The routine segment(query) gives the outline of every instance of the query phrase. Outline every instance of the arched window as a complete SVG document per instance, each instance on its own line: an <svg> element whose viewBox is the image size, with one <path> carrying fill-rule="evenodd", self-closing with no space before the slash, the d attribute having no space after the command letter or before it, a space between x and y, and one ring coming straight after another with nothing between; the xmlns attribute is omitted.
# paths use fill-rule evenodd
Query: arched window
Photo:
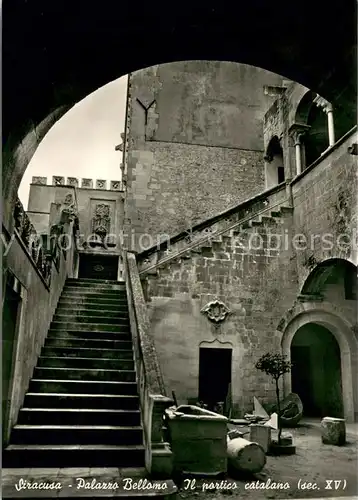
<svg viewBox="0 0 358 500"><path fill-rule="evenodd" d="M283 156L283 151L278 137L274 136L270 141L266 151L265 162L265 176L266 188L268 189L272 187L285 181L284 163Z"/></svg>
<svg viewBox="0 0 358 500"><path fill-rule="evenodd" d="M335 134L333 120L333 110L331 104L319 95L309 90L303 97L298 105L295 118L295 123L291 126L292 136L296 150L296 161L297 175L319 158L329 147L334 145L335 141Z"/></svg>

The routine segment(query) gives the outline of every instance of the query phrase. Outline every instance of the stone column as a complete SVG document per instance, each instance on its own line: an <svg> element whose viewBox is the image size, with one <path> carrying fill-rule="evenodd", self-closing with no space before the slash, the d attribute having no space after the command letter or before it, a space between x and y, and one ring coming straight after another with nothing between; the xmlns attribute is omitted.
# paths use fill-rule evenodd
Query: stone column
<svg viewBox="0 0 358 500"><path fill-rule="evenodd" d="M295 148L296 168L296 174L298 175L302 172L303 168L302 161L302 138L307 131L308 131L310 127L306 125L302 124L294 124L289 128L289 133L292 140Z"/></svg>
<svg viewBox="0 0 358 500"><path fill-rule="evenodd" d="M296 134L295 137L295 142L294 144L295 148L296 168L296 172L298 176L302 171L302 167L301 148L301 134Z"/></svg>
<svg viewBox="0 0 358 500"><path fill-rule="evenodd" d="M321 108L327 115L328 129L329 143L329 147L333 146L335 143L334 121L333 118L333 109L332 104L320 96L318 95L314 98L313 102L317 105L316 106Z"/></svg>

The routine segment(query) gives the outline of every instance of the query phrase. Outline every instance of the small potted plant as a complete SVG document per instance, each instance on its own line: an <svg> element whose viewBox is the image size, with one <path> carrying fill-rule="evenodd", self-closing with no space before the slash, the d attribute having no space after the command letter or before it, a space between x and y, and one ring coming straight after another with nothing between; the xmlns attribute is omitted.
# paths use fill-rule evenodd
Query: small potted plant
<svg viewBox="0 0 358 500"><path fill-rule="evenodd" d="M295 453L295 447L290 444L283 444L281 439L282 429L280 395L279 380L285 373L289 373L291 370L292 364L288 361L286 356L279 353L270 353L270 352L261 356L255 365L255 368L265 373L271 377L275 383L275 387L277 403L278 441L272 441L270 451L275 454L291 454Z"/></svg>

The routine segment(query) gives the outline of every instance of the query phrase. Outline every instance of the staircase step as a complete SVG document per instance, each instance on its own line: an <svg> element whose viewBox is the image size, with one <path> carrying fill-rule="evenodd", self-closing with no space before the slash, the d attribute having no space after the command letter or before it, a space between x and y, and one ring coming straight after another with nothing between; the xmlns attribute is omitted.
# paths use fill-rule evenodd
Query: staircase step
<svg viewBox="0 0 358 500"><path fill-rule="evenodd" d="M82 283L87 284L85 283L102 284L108 284L121 285L125 286L125 281L123 280L108 280L104 279L86 278L67 278L66 280L66 284L78 283Z"/></svg>
<svg viewBox="0 0 358 500"><path fill-rule="evenodd" d="M111 297L114 298L126 298L126 291L124 290L103 289L83 287L67 286L65 285L62 292L64 294L69 294L72 296L77 296L92 297L97 295L103 298Z"/></svg>
<svg viewBox="0 0 358 500"><path fill-rule="evenodd" d="M117 349L110 349L94 348L84 347L54 346L45 345L41 351L41 356L48 357L62 357L60 356L69 357L76 359L77 357L90 359L95 358L124 359L133 360L133 353L132 348L127 350Z"/></svg>
<svg viewBox="0 0 358 500"><path fill-rule="evenodd" d="M82 281L73 281L73 282L66 280L66 282L64 288L82 288L86 289L88 288L92 290L113 290L118 291L116 290L125 291L126 287L124 283L108 283L98 282L96 283L92 282L90 283Z"/></svg>
<svg viewBox="0 0 358 500"><path fill-rule="evenodd" d="M18 420L18 425L54 425L58 426L65 425L65 426L72 425L115 426L140 426L141 421L140 417L140 413L139 409L133 410L105 409L73 408L69 409L59 408L25 408L20 409Z"/></svg>
<svg viewBox="0 0 358 500"><path fill-rule="evenodd" d="M110 306L110 309L107 309L102 306L97 304L97 310L94 306L88 307L80 306L76 306L73 304L58 306L56 310L56 315L85 316L92 316L96 317L100 316L111 317L128 317L128 306Z"/></svg>
<svg viewBox="0 0 358 500"><path fill-rule="evenodd" d="M28 392L25 397L24 405L27 407L36 408L80 408L103 409L125 409L134 410L139 408L139 397L136 395L100 394L74 394L52 393L40 393Z"/></svg>
<svg viewBox="0 0 358 500"><path fill-rule="evenodd" d="M85 324L100 324L123 325L129 327L129 322L128 313L124 313L120 316L91 316L93 315L68 314L66 310L60 313L62 314L56 313L53 318L53 322L58 323L65 322Z"/></svg>
<svg viewBox="0 0 358 500"><path fill-rule="evenodd" d="M141 426L100 426L46 425L21 425L17 424L13 428L11 436L11 443L15 444L108 444L115 443L119 445L136 444L142 444L143 432Z"/></svg>
<svg viewBox="0 0 358 500"><path fill-rule="evenodd" d="M122 446L101 444L97 445L23 445L11 444L3 452L3 459L2 464L3 468L19 468L40 467L44 468L57 467L130 467L137 467L144 466L145 453L145 449L143 445L130 445Z"/></svg>
<svg viewBox="0 0 358 500"><path fill-rule="evenodd" d="M132 349L132 340L123 340L101 339L100 338L94 339L68 338L63 338L58 336L56 337L46 338L45 343L45 347L82 347L98 349L107 349L128 350ZM100 332L98 332L98 337L100 336Z"/></svg>
<svg viewBox="0 0 358 500"><path fill-rule="evenodd" d="M39 356L37 367L48 367L71 368L78 368L101 369L134 370L134 361L132 360L121 359L99 358L61 357L49 357Z"/></svg>
<svg viewBox="0 0 358 500"><path fill-rule="evenodd" d="M82 380L70 380L38 379L32 378L29 387L29 392L60 393L75 393L104 394L137 395L137 386L136 382L131 382Z"/></svg>
<svg viewBox="0 0 358 500"><path fill-rule="evenodd" d="M131 341L132 339L129 328L127 332L124 327L122 332L100 332L100 333L93 331L64 330L49 330L47 338L68 338L88 340L89 339L97 339L100 337L101 340L116 340Z"/></svg>
<svg viewBox="0 0 358 500"><path fill-rule="evenodd" d="M115 301L117 300L109 301L110 300L103 301L100 299L89 300L77 299L70 298L65 300L61 298L58 303L57 310L71 309L75 306L82 309L93 310L101 310L121 312L128 312L128 304L123 301Z"/></svg>
<svg viewBox="0 0 358 500"><path fill-rule="evenodd" d="M102 381L116 381L135 382L136 378L136 372L133 370L100 369L78 368L72 368L36 367L34 370L34 378L38 379L42 379L42 378L50 380L54 379L67 380L84 380L91 381L89 380Z"/></svg>
<svg viewBox="0 0 358 500"><path fill-rule="evenodd" d="M74 304L78 305L81 304L95 304L122 305L127 306L128 304L127 297L120 295L121 296L104 295L99 293L90 295L80 295L73 293L71 294L70 292L66 293L63 292L58 302L59 306L65 302L68 302L73 305Z"/></svg>
<svg viewBox="0 0 358 500"><path fill-rule="evenodd" d="M60 299L56 311L68 310L71 311L75 306L78 310L89 311L103 311L123 313L124 312L128 313L128 307L127 303L122 302L118 301L114 301L103 303L98 298L95 302L91 301L80 301L76 300L76 303L72 300L65 301Z"/></svg>
<svg viewBox="0 0 358 500"><path fill-rule="evenodd" d="M87 331L108 332L119 332L123 331L128 324L121 324L99 323L87 323L67 322L63 322L53 321L51 324L51 330L77 330L82 331L89 330Z"/></svg>
<svg viewBox="0 0 358 500"><path fill-rule="evenodd" d="M110 324L124 325L129 326L128 313L122 313L122 315L118 317L116 316L97 316L87 315L73 314L71 315L66 312L60 313L62 314L56 313L53 318L53 322L67 322L99 324L99 323Z"/></svg>
<svg viewBox="0 0 358 500"><path fill-rule="evenodd" d="M293 207L287 207L281 206L280 209L281 215L284 216L288 215L292 215L294 211Z"/></svg>

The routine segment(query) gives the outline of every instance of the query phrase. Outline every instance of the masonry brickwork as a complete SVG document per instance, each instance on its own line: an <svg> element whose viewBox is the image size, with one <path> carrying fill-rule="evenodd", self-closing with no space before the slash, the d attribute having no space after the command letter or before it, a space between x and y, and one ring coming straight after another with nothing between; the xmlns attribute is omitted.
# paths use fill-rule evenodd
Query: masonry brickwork
<svg viewBox="0 0 358 500"><path fill-rule="evenodd" d="M252 227L245 229L241 228L225 233L219 238L193 251L190 257L185 256L159 270L157 275L148 275L145 285L153 334L167 389L174 390L179 400L197 399L198 391L199 359L199 346L203 342L229 343L233 348L232 370L233 412L238 416L251 408L253 396L259 394L264 402L273 401L274 387L254 369L255 360L270 346L278 350L280 346L280 335L275 333L276 327L285 311L293 304L297 289L297 277L291 249L278 251L267 245L269 233L289 235L292 227L292 215L289 210L271 218L269 211L266 217L252 222ZM218 326L211 323L201 311L204 306L215 298L221 300L231 312L225 321ZM263 242L262 248L254 249L260 246L259 237ZM250 238L252 246L248 244Z"/></svg>
<svg viewBox="0 0 358 500"><path fill-rule="evenodd" d="M288 87L285 99L282 93L266 114L264 122L264 148L275 134L281 141L287 183L267 192L266 199L255 197L246 205L238 206L236 215L232 212L202 224L187 239L184 235L171 243L168 251L161 249L140 254L138 260L151 318L152 332L168 392L174 390L180 402L196 401L198 397L199 379L199 348L203 345L232 348L232 394L234 415L241 416L252 409L253 395L265 403L272 402L275 398L273 385L255 370L254 365L260 355L270 350L282 350L290 356L287 338L296 323L309 330L311 324L321 325L332 332L340 346L345 415L350 421L358 414L357 360L357 321L355 301L346 295L343 277L322 281L319 300L301 296L302 289L319 265L332 262L331 277L337 262L357 263L356 233L357 219L356 194L357 190L356 157L352 153L358 138L356 128L343 135L311 165L307 165L303 172L297 176L294 145L289 131L297 116L297 109L308 90L296 83ZM220 325L212 324L202 312L203 307L213 300L221 300L231 312ZM259 234L264 245L257 249L253 238L253 247L242 249L236 240L246 233L247 237ZM269 235L273 232L289 245L274 251L268 247ZM249 221L233 229L224 231L228 224L245 218ZM157 224L166 231L167 214ZM148 225L154 213L148 201ZM261 212L266 205L267 213L255 217L255 212ZM170 144L168 151L175 155L175 145ZM180 215L184 214L187 206L184 199ZM212 236L205 242L199 243L205 234ZM292 387L284 382L285 393ZM264 190L258 184L256 193ZM307 243L299 244L302 236Z"/></svg>
<svg viewBox="0 0 358 500"><path fill-rule="evenodd" d="M172 235L236 204L264 189L264 174L262 118L274 99L263 92L264 85L281 85L282 78L266 71L248 66L219 62L193 61L161 65L135 72L130 77L127 110L127 129L125 139L124 168L127 191L125 211L126 225L137 233L149 233L168 232Z"/></svg>

